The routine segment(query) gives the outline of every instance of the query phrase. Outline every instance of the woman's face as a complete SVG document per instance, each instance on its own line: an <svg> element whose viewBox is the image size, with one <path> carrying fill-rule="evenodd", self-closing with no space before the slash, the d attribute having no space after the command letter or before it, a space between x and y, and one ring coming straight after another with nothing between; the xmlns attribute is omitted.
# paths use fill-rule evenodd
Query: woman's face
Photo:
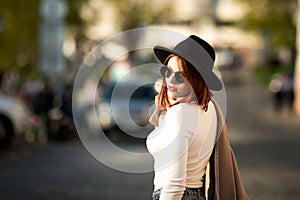
<svg viewBox="0 0 300 200"><path fill-rule="evenodd" d="M168 97L174 99L186 96L193 90L191 86L185 78L183 83L179 83L176 81L174 72L181 71L179 68L179 66L177 60L178 58L175 56L170 58L167 64L167 66L171 69L173 73L168 77L166 77L166 83L168 91Z"/></svg>

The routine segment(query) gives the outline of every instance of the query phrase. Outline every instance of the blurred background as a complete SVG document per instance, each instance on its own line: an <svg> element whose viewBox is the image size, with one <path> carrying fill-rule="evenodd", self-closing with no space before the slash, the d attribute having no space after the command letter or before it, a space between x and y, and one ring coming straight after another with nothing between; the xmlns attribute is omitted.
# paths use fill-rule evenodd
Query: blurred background
<svg viewBox="0 0 300 200"><path fill-rule="evenodd" d="M105 133L117 146L137 152L146 151L144 138L128 136L109 117L109 102L112 87L121 77L136 66L156 61L151 50L147 51L133 51L116 60L112 59L114 52L108 51L105 59L109 66L105 71L95 70L94 76L84 82L80 94L73 95L73 86L76 75L83 61L94 48L110 37L121 32L135 28L152 27L168 29L185 35L196 34L210 43L215 47L217 55L215 68L220 71L225 85L227 98L227 120L231 142L237 157L245 188L251 199L300 199L299 144L300 134L300 22L299 18L300 0L167 0L163 1L127 0L32 0L23 1L10 0L0 0L0 199L121 199L141 199L151 199L153 173L132 174L116 171L100 163L87 152L78 138L73 118L75 114L88 122L80 128L88 132L99 122L105 129ZM145 85L133 94L131 105L131 117L136 124L143 126L147 121L146 105L150 105L157 91L153 85ZM159 36L140 33L127 38L124 43L111 43L108 49L123 51L129 45L135 45L151 38L153 46L161 42ZM90 119L89 110L95 103L99 113L96 120ZM149 74L155 76L156 71L144 71L134 78ZM78 103L73 107L76 113L72 113L72 101L75 96ZM151 131L151 127L141 135L145 136ZM123 87L134 87L131 82ZM95 99L95 94L98 99L89 101L91 96ZM126 159L111 155L115 159ZM89 89L96 87L97 91Z"/></svg>

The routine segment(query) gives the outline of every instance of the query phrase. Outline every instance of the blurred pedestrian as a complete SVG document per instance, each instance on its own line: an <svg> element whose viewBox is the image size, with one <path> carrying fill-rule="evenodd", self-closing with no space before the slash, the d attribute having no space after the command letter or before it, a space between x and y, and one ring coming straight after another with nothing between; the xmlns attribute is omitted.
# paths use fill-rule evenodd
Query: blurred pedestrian
<svg viewBox="0 0 300 200"><path fill-rule="evenodd" d="M1 88L4 93L10 95L17 95L19 85L20 77L18 70L14 69L9 69L11 70L6 71L3 76L2 79L1 84Z"/></svg>
<svg viewBox="0 0 300 200"><path fill-rule="evenodd" d="M37 94L34 101L34 107L33 109L36 114L38 114L43 124L43 128L45 133L49 136L50 132L50 123L49 112L53 107L54 93L52 90L49 80L45 79L42 83L41 89Z"/></svg>
<svg viewBox="0 0 300 200"><path fill-rule="evenodd" d="M215 59L215 52L212 46L203 40L196 36L192 35L178 44L174 49L170 49L159 46L154 47L154 52L159 61L163 64L160 69L163 79L162 87L156 99L156 109L150 119L150 122L154 124L156 128L150 134L147 139L147 147L154 159L154 168L155 172L154 185L153 200L206 199L205 195L208 188L204 181L203 176L210 180L209 194L207 199L236 200L248 199L241 182L236 162L230 147L227 134L222 115L217 104L213 99L210 90L222 90L222 83L212 71ZM211 166L210 177L206 173L208 162ZM219 135L217 130L222 130Z"/></svg>
<svg viewBox="0 0 300 200"><path fill-rule="evenodd" d="M273 93L274 105L274 109L277 113L281 111L286 107L291 111L293 110L294 92L294 81L293 74L289 75L284 73L281 73L273 75L272 79L269 84L269 88L272 93Z"/></svg>
<svg viewBox="0 0 300 200"><path fill-rule="evenodd" d="M28 106L30 110L33 110L34 103L34 99L37 95L38 93L41 89L41 83L37 78L32 76L33 75L29 75L28 78L27 76L22 87L22 95L23 99Z"/></svg>
<svg viewBox="0 0 300 200"><path fill-rule="evenodd" d="M62 103L61 108L64 114L71 118L73 118L72 107L72 101L73 89L73 85L69 83L68 85L67 83L63 89L62 99Z"/></svg>

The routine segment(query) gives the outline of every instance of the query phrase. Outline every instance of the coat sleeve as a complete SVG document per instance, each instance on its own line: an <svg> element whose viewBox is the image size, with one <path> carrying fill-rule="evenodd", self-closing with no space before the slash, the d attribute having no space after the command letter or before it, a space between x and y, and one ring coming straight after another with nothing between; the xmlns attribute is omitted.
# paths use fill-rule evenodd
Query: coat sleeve
<svg viewBox="0 0 300 200"><path fill-rule="evenodd" d="M248 197L243 187L238 167L234 153L230 145L228 137L227 127L223 120L222 114L220 110L217 105L215 105L219 121L218 125L218 129L220 128L221 132L210 159L210 170L209 177L206 177L206 179L209 179L208 200L220 200L224 199L237 200L248 200Z"/></svg>

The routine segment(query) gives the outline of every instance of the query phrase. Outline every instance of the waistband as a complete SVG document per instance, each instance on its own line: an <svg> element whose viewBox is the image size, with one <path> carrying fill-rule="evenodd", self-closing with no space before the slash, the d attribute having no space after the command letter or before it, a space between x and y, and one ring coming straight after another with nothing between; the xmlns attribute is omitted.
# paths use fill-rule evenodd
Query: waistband
<svg viewBox="0 0 300 200"><path fill-rule="evenodd" d="M188 195L195 194L196 192L196 194L200 193L204 194L205 192L204 187L194 188L189 188L187 186L184 192L184 196L185 194ZM156 190L152 193L155 194L160 194L160 193L162 189L163 188L161 188Z"/></svg>

